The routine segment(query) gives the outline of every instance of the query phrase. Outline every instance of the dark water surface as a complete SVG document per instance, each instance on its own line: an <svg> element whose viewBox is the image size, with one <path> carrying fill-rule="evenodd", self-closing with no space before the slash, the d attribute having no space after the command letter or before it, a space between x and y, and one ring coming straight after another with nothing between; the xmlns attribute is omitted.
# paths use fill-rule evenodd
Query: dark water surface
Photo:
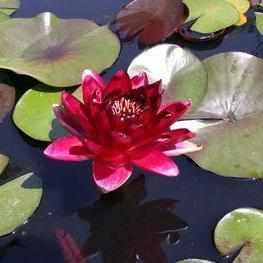
<svg viewBox="0 0 263 263"><path fill-rule="evenodd" d="M89 162L79 164L58 162L46 159L42 153L43 148L21 134L14 126L10 118L6 118L5 122L0 125L0 152L7 153L16 164L33 170L43 179L44 187L44 195L39 209L28 223L18 229L16 233L10 236L0 239L0 263L40 263L53 262L60 263L65 262L61 248L58 244L55 233L57 229L62 229L72 237L79 245L84 257L91 255L87 262L125 263L140 262L152 263L175 262L179 259L193 257L214 260L218 262L228 262L220 257L213 244L213 230L215 225L221 217L233 209L241 207L250 207L263 208L263 182L224 178L202 170L185 157L176 158L181 171L179 178L172 179L151 175L141 176L122 190L114 194L101 198L91 178L91 166ZM61 17L70 18L89 18L100 24L106 24L120 7L129 1L113 0L21 0L21 8L16 12L16 17L30 17L44 11L50 11ZM226 35L223 41L219 41L209 44L201 44L193 45L185 43L177 38L172 38L166 42L180 44L191 49L198 57L203 58L223 51L242 51L263 57L263 41L252 24L235 30ZM141 52L135 41L124 43L119 61L105 74L109 78L116 69L122 68L126 69L133 58ZM20 77L15 77L16 86L23 88L29 88L33 81ZM82 261L66 261L66 263L75 263ZM249 19L253 22L253 15Z"/></svg>

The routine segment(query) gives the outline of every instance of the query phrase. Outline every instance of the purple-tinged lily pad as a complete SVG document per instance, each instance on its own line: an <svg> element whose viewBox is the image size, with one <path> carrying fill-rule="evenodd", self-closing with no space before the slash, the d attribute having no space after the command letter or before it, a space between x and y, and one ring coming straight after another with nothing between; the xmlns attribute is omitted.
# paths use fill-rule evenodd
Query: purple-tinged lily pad
<svg viewBox="0 0 263 263"><path fill-rule="evenodd" d="M43 13L33 18L14 18L0 24L0 68L10 69L18 73L31 76L51 86L63 87L76 85L80 83L82 71L87 68L100 72L111 66L118 56L120 49L120 44L118 38L109 30L107 26L97 26L94 22L84 19L60 19L50 13Z"/></svg>
<svg viewBox="0 0 263 263"><path fill-rule="evenodd" d="M12 87L5 84L0 84L0 123L2 122L7 113L11 111L14 105L15 101L15 89Z"/></svg>
<svg viewBox="0 0 263 263"><path fill-rule="evenodd" d="M262 262L263 254L263 211L258 209L250 208L241 208L233 211L224 216L217 225L215 230L214 237L215 242L216 246L220 253L224 256L228 256L240 251L238 255L232 263L257 263Z"/></svg>

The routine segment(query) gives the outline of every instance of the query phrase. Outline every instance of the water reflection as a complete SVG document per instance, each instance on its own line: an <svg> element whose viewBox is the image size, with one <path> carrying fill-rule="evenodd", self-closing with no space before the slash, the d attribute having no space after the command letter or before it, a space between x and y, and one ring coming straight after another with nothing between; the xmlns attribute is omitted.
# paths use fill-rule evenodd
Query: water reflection
<svg viewBox="0 0 263 263"><path fill-rule="evenodd" d="M79 214L81 218L89 223L90 235L81 251L85 255L92 255L98 252L102 254L105 263L112 263L121 262L130 263L139 262L150 263L155 262L160 263L167 262L166 256L161 246L162 242L173 244L177 243L179 239L178 231L187 229L187 225L174 214L174 210L176 201L171 199L164 199L149 201L143 201L145 196L144 179L141 175L141 177L122 189L113 193L107 195L103 195L93 206L81 210Z"/></svg>

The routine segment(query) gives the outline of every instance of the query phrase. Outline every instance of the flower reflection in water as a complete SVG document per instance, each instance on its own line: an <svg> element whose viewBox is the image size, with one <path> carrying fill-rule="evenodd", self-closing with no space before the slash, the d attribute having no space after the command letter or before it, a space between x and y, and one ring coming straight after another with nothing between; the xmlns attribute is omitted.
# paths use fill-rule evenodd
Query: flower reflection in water
<svg viewBox="0 0 263 263"><path fill-rule="evenodd" d="M177 217L174 213L176 201L171 199L164 199L148 201L143 201L145 196L144 185L144 179L143 177L136 180L122 189L107 195L103 195L100 200L96 201L94 205L80 210L80 218L89 222L90 228L90 235L82 250L82 255L89 256L99 252L102 254L105 263L114 263L121 262L129 263L140 262L149 263L156 262L160 263L167 262L166 256L160 244L164 241L169 244L173 244L179 241L178 231L187 229L187 224Z"/></svg>

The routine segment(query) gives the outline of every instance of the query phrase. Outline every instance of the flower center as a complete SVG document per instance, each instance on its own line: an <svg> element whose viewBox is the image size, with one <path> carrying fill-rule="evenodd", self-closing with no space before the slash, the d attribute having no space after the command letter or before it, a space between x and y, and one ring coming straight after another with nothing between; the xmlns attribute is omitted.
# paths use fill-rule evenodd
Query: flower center
<svg viewBox="0 0 263 263"><path fill-rule="evenodd" d="M115 116L116 116L120 117L121 121L125 121L123 120L128 119L135 118L140 113L144 110L143 109L142 104L138 103L139 102L135 100L130 98L121 97L120 99L116 99L110 102L112 114Z"/></svg>

